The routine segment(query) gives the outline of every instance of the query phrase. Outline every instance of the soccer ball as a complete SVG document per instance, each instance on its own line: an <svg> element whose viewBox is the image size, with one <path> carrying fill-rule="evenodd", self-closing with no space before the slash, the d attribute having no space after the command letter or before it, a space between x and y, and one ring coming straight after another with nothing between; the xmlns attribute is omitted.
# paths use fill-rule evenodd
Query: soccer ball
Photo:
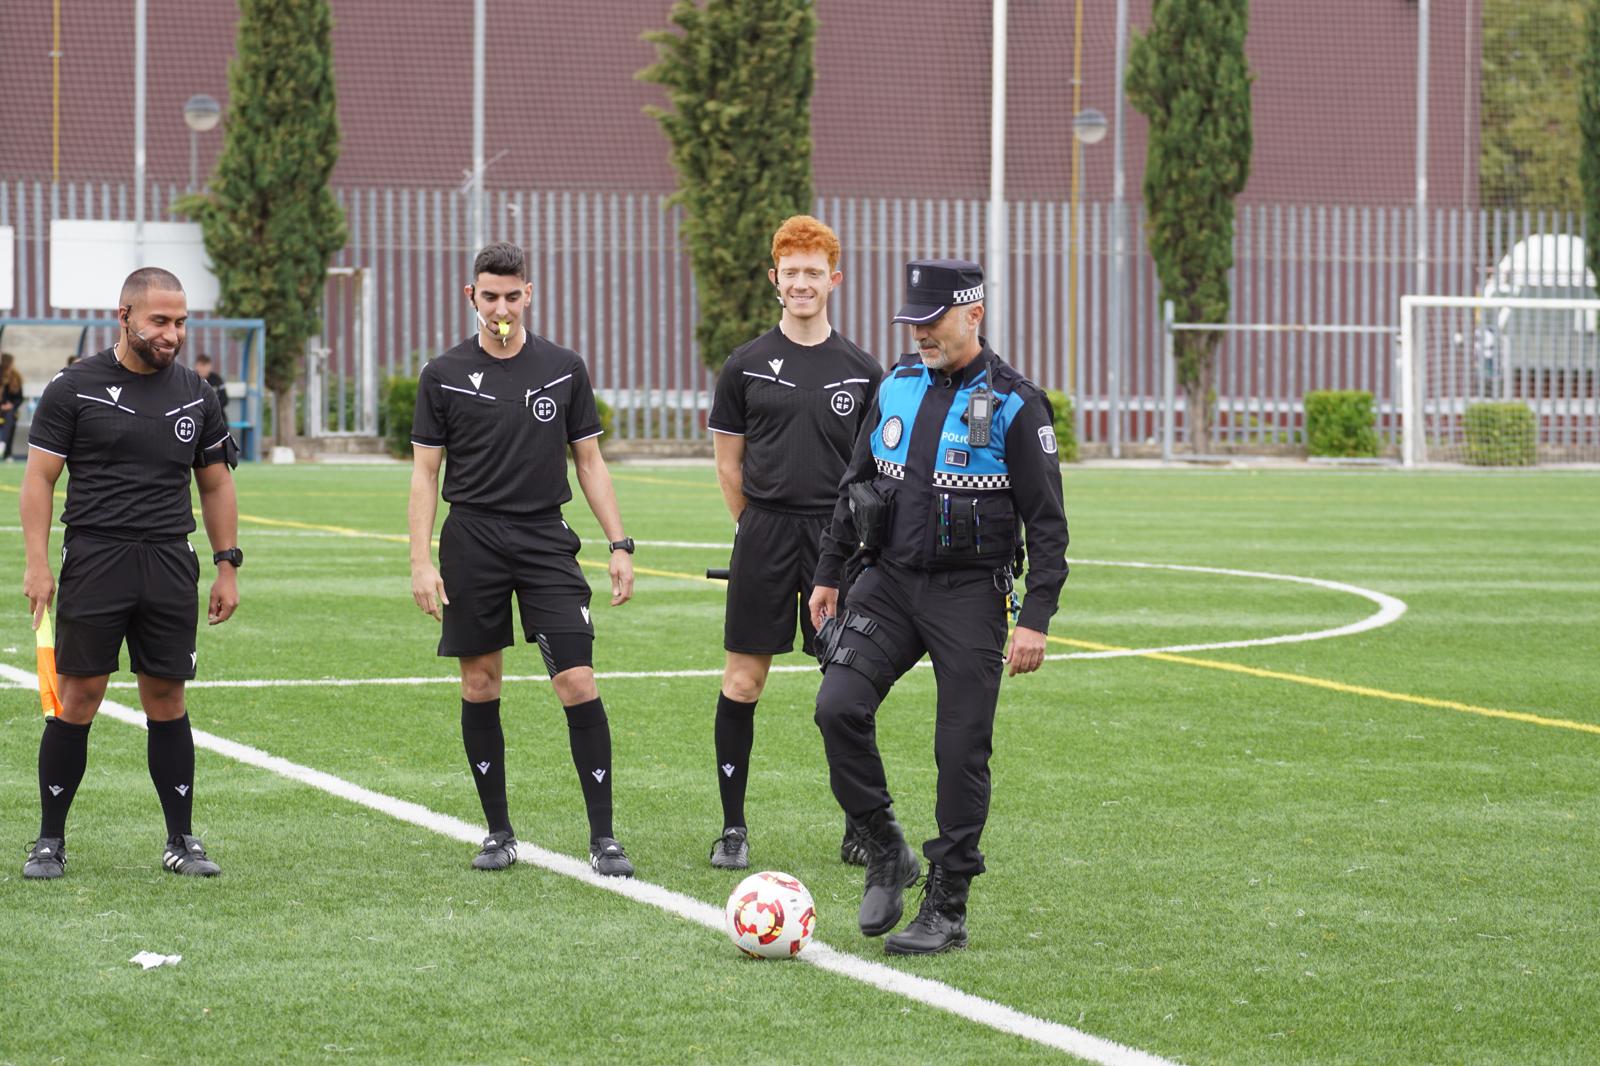
<svg viewBox="0 0 1600 1066"><path fill-rule="evenodd" d="M789 874L773 871L765 871L748 876L734 890L725 906L725 928L734 945L747 955L758 958L785 958L795 956L809 943L815 928L815 911L811 895L803 885Z"/></svg>

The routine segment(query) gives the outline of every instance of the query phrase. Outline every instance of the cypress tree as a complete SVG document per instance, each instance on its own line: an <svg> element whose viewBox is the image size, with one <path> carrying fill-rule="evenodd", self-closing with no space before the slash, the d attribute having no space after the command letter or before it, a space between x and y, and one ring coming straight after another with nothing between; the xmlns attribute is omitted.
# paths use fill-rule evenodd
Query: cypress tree
<svg viewBox="0 0 1600 1066"><path fill-rule="evenodd" d="M1248 21L1248 0L1155 0L1150 31L1133 40L1125 82L1130 102L1148 118L1150 126L1143 190L1149 228L1148 241L1165 298L1173 300L1178 321L1216 324L1226 320L1231 300L1228 273L1233 264L1234 201L1248 179L1252 149L1250 73L1244 50ZM1181 330L1176 337L1177 380L1185 391L1196 450L1208 451L1213 417L1212 368L1220 333Z"/></svg>
<svg viewBox="0 0 1600 1066"><path fill-rule="evenodd" d="M1584 29L1584 45L1579 74L1579 123L1581 140L1578 163L1587 236L1586 256L1588 267L1600 281L1600 2L1591 0L1586 6Z"/></svg>
<svg viewBox="0 0 1600 1066"><path fill-rule="evenodd" d="M321 328L320 313L328 261L347 241L344 216L327 185L338 156L339 141L331 42L332 17L327 0L239 0L240 18L235 57L230 63L224 144L206 194L187 197L176 206L202 224L206 247L219 281L222 311L232 316L262 318L266 323L265 385L274 395L275 435L280 444L293 436L293 389L306 339Z"/></svg>
<svg viewBox="0 0 1600 1066"><path fill-rule="evenodd" d="M771 235L783 218L809 210L812 191L810 118L816 17L810 0L706 0L702 7L691 0L678 0L668 16L676 30L648 31L643 38L656 45L659 59L637 76L666 87L671 109L646 108L660 123L669 143L669 158L680 179L672 200L685 206L684 231L697 284L699 319L696 333L704 363L719 370L732 350L771 326L774 307L768 277Z"/></svg>

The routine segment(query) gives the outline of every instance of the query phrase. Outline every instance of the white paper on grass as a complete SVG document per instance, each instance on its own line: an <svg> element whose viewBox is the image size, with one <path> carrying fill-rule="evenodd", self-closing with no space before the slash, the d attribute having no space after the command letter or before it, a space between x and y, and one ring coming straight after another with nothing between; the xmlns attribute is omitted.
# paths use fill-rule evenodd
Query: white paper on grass
<svg viewBox="0 0 1600 1066"><path fill-rule="evenodd" d="M174 965L181 961L182 955L165 955L147 951L141 951L128 961L141 965L145 970L164 965Z"/></svg>

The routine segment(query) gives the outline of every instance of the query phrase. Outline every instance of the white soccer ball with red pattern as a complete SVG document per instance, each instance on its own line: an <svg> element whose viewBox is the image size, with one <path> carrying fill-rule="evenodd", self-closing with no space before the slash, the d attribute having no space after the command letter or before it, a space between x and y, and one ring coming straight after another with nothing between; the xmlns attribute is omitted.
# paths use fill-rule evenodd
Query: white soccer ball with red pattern
<svg viewBox="0 0 1600 1066"><path fill-rule="evenodd" d="M788 874L775 871L764 871L746 877L731 894L725 908L725 927L734 945L749 956L760 958L787 958L796 955L809 943L815 928L816 917L812 896L800 881Z"/></svg>

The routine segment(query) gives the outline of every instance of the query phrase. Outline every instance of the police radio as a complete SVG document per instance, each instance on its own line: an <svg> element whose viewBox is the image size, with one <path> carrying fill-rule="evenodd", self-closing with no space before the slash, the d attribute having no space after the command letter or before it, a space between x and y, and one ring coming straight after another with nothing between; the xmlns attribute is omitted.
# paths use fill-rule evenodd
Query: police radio
<svg viewBox="0 0 1600 1066"><path fill-rule="evenodd" d="M974 447L985 447L989 446L993 404L993 394L981 382L970 394L966 413L962 420L967 423L968 433L968 443Z"/></svg>

